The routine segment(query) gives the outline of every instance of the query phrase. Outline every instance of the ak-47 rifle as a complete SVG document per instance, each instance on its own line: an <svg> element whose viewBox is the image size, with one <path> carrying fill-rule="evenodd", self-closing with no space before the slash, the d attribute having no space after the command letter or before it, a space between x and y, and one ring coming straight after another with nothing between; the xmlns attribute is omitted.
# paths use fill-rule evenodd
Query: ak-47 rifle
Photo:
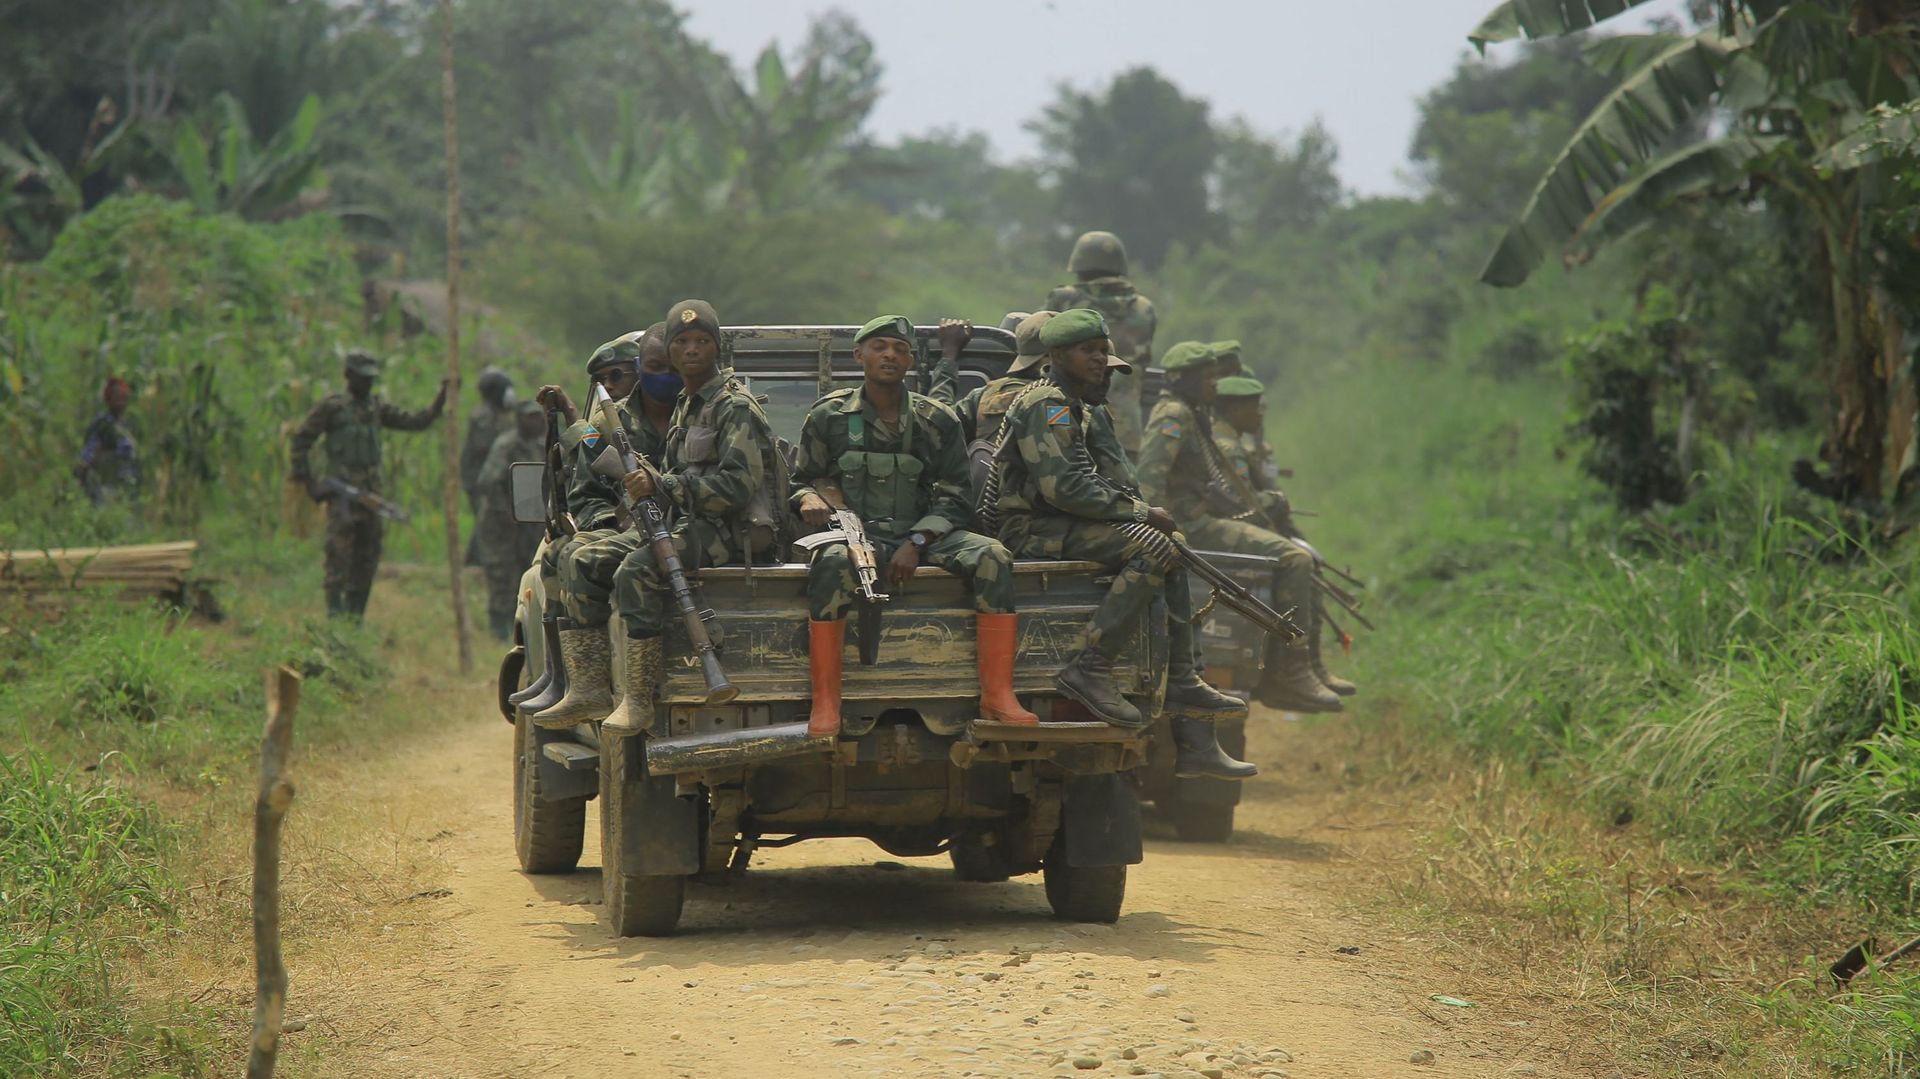
<svg viewBox="0 0 1920 1079"><path fill-rule="evenodd" d="M614 479L620 503L651 548L656 561L666 575L678 609L703 672L707 688L707 704L723 704L738 696L738 689L729 682L719 662L716 649L705 622L714 612L700 610L694 601L692 587L671 536L665 509L654 496L634 501L625 489L624 476L642 468L658 477L658 469L635 452L604 388L596 383L593 389L593 404L600 417L600 428L609 436L610 447L592 462L595 470Z"/></svg>
<svg viewBox="0 0 1920 1079"><path fill-rule="evenodd" d="M556 542L575 535L578 530L577 522L567 508L567 466L560 436L561 410L551 408L547 410L546 460L546 509L548 538Z"/></svg>
<svg viewBox="0 0 1920 1079"><path fill-rule="evenodd" d="M320 486L327 496L345 503L358 505L371 511L380 517L400 523L410 523L410 513L403 508L375 493L366 491L339 478L330 476L320 481Z"/></svg>
<svg viewBox="0 0 1920 1079"><path fill-rule="evenodd" d="M1333 566L1316 548L1302 538L1294 537L1293 541L1308 552L1314 560L1316 571L1313 578L1316 588L1323 594L1332 599L1369 631L1375 631L1377 627L1359 610L1360 602L1359 598L1328 579L1321 571L1325 571L1362 590L1365 584L1348 572Z"/></svg>
<svg viewBox="0 0 1920 1079"><path fill-rule="evenodd" d="M820 480L813 485L814 491L830 506L829 529L796 539L792 543L810 554L818 548L829 543L846 543L855 574L859 609L856 632L860 662L868 667L877 663L880 625L880 606L890 600L890 595L878 590L880 575L877 550L857 513L850 509L839 486L830 480Z"/></svg>

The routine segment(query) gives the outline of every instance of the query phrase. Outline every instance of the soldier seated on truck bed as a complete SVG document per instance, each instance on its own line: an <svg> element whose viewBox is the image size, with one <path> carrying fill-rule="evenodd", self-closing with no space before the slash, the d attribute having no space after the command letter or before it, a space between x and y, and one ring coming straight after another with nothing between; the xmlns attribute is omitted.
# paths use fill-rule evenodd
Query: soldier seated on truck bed
<svg viewBox="0 0 1920 1079"><path fill-rule="evenodd" d="M1099 414L1110 370L1129 366L1112 353L1106 321L1096 310L1076 309L1058 314L1040 333L1049 350L1049 374L1025 391L1004 420L1015 450L1005 454L998 505L1001 537L1019 557L1099 561L1118 572L1112 587L1089 623L1085 645L1054 680L1058 689L1116 727L1142 727L1149 721L1113 685L1111 644L1148 612L1155 595L1164 595L1168 617L1169 664L1165 703L1179 749L1177 770L1180 775L1243 780L1258 770L1227 755L1218 745L1212 721L1246 716L1246 705L1212 687L1200 676L1186 571L1165 535L1177 526L1166 510L1140 499L1131 469L1110 424Z"/></svg>
<svg viewBox="0 0 1920 1079"><path fill-rule="evenodd" d="M837 496L862 522L879 560L885 560L884 587L891 593L905 588L922 558L969 582L974 595L981 717L990 721L1025 725L1039 722L1013 695L1012 676L1016 639L1011 555L998 540L960 528L970 516L965 445L958 418L949 407L905 388L904 381L915 360L914 324L904 316L884 315L867 322L855 335L854 359L865 375L860 386L831 391L812 406L803 422L792 480L792 501L806 525L825 527L834 508L817 487ZM847 543L830 543L814 551L808 582L812 706L808 730L815 737L835 736L840 728L840 687L847 615L858 589ZM941 324L942 341L957 338L962 347L971 335L970 326L949 320Z"/></svg>
<svg viewBox="0 0 1920 1079"><path fill-rule="evenodd" d="M772 429L756 401L740 382L719 368L719 319L712 306L701 300L685 300L669 310L664 334L671 363L685 383L676 403L658 479L643 467L624 476L625 491L632 500L657 497L677 515L672 539L689 571L703 565L722 565L771 549L776 538L768 479L778 471ZM569 682L568 696L533 719L544 727L563 727L603 717L602 734L631 735L647 725L660 663L667 586L665 575L643 537L630 530L580 549L563 567L562 580L569 614L578 628L563 636L563 657ZM617 600L625 627L626 694L617 704L611 694L609 624L612 598Z"/></svg>

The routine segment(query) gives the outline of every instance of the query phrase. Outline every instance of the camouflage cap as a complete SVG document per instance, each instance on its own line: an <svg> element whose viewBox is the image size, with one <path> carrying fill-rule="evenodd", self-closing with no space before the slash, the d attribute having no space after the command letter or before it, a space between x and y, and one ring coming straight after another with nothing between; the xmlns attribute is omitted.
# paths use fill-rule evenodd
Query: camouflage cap
<svg viewBox="0 0 1920 1079"><path fill-rule="evenodd" d="M1009 311L1003 317L998 328L1008 332L1015 332L1022 321L1029 317L1030 313L1023 311Z"/></svg>
<svg viewBox="0 0 1920 1079"><path fill-rule="evenodd" d="M1257 398L1264 395L1265 388L1262 382L1255 377L1240 375L1221 379L1217 386L1217 396L1221 398Z"/></svg>
<svg viewBox="0 0 1920 1079"><path fill-rule="evenodd" d="M913 343L915 334L912 321L903 315L880 315L866 322L856 333L853 340L856 345L872 337L890 337Z"/></svg>
<svg viewBox="0 0 1920 1079"><path fill-rule="evenodd" d="M1122 241L1115 233L1104 231L1088 231L1077 239L1069 259L1068 271L1080 275L1126 275L1128 271L1127 255Z"/></svg>
<svg viewBox="0 0 1920 1079"><path fill-rule="evenodd" d="M1110 337L1110 330L1104 317L1099 311L1089 308L1075 308L1059 313L1040 330L1040 342L1048 349L1060 348L1098 337Z"/></svg>
<svg viewBox="0 0 1920 1079"><path fill-rule="evenodd" d="M1169 375L1215 363L1217 358L1211 346L1205 343L1194 341L1182 341L1170 348L1161 358L1159 365Z"/></svg>
<svg viewBox="0 0 1920 1079"><path fill-rule="evenodd" d="M591 377L610 367L622 362L632 365L637 363L642 350L642 340L645 336L644 331L634 331L607 342L596 348L587 362L587 373Z"/></svg>
<svg viewBox="0 0 1920 1079"><path fill-rule="evenodd" d="M1027 315L1013 328L1017 345L1015 361L1009 366L1008 373L1013 374L1028 370L1043 361L1048 351L1041 339L1041 333L1045 326L1055 318L1057 312L1043 311Z"/></svg>
<svg viewBox="0 0 1920 1079"><path fill-rule="evenodd" d="M670 345L673 340L682 333L694 330L706 331L718 344L719 338L719 319L712 305L703 300L690 299L681 301L670 308L666 318L665 342Z"/></svg>
<svg viewBox="0 0 1920 1079"><path fill-rule="evenodd" d="M346 352L344 358L345 369L349 374L367 377L377 377L382 373L383 365L380 359L367 350L355 348Z"/></svg>

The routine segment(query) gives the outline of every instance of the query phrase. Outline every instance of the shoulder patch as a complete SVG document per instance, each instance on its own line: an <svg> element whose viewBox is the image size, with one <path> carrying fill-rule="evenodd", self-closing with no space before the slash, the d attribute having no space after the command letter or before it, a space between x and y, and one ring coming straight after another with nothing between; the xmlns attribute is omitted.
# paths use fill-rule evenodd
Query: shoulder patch
<svg viewBox="0 0 1920 1079"><path fill-rule="evenodd" d="M1046 421L1049 426L1069 426L1073 423L1070 405L1063 405L1047 404L1046 409Z"/></svg>
<svg viewBox="0 0 1920 1079"><path fill-rule="evenodd" d="M1169 417L1161 420L1158 426L1159 433L1167 438L1178 439L1183 436L1184 428L1183 424L1177 419Z"/></svg>
<svg viewBox="0 0 1920 1079"><path fill-rule="evenodd" d="M581 433L581 441L591 450L597 449L604 438L597 425L589 423Z"/></svg>

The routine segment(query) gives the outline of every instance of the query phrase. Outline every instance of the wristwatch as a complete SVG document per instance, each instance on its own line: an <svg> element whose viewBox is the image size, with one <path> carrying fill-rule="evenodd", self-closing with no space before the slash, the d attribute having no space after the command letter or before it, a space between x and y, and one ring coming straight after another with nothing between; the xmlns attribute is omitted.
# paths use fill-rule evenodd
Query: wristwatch
<svg viewBox="0 0 1920 1079"><path fill-rule="evenodd" d="M907 537L916 549L923 549L930 543L930 538L927 533L920 531L914 531Z"/></svg>

